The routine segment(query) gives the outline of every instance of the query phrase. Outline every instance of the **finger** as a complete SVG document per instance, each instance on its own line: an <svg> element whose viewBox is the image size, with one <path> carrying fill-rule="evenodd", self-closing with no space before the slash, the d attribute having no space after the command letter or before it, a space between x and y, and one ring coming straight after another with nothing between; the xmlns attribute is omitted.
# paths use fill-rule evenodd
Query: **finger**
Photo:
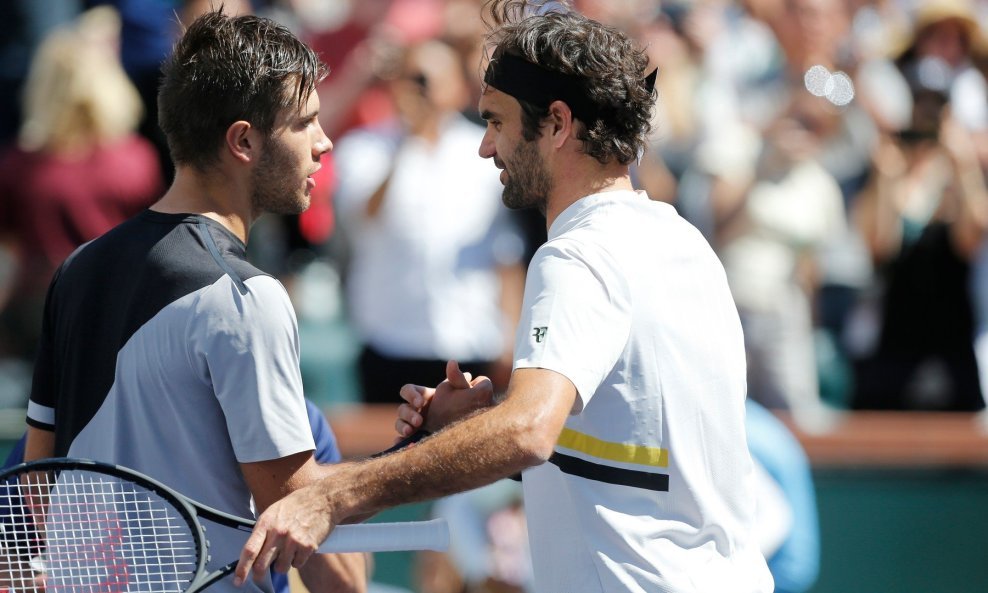
<svg viewBox="0 0 988 593"><path fill-rule="evenodd" d="M416 427L405 420L398 418L395 422L395 429L399 436L396 440L395 444L404 437L408 437L416 431Z"/></svg>
<svg viewBox="0 0 988 593"><path fill-rule="evenodd" d="M409 404L417 408L421 408L425 403L426 399L425 392L426 388L422 386L411 384L405 384L399 389L399 396Z"/></svg>
<svg viewBox="0 0 988 593"><path fill-rule="evenodd" d="M235 570L233 584L238 587L243 585L252 569L263 547L266 537L266 528L261 528L259 524L254 530L243 547L238 564Z"/></svg>
<svg viewBox="0 0 988 593"><path fill-rule="evenodd" d="M450 360L447 364L446 371L447 379L452 387L459 389L469 388L470 385L460 368L456 360Z"/></svg>
<svg viewBox="0 0 988 593"><path fill-rule="evenodd" d="M483 388L488 388L493 389L493 384L489 377L481 375L470 381L470 388L477 388L479 387Z"/></svg>
<svg viewBox="0 0 988 593"><path fill-rule="evenodd" d="M301 551L296 553L293 561L291 566L297 569L302 567L308 560L311 557L312 553L306 553Z"/></svg>
<svg viewBox="0 0 988 593"><path fill-rule="evenodd" d="M296 554L295 546L293 546L290 542L286 542L284 549L277 553L276 557L274 559L273 569L280 573L286 573L294 564L294 558Z"/></svg>
<svg viewBox="0 0 988 593"><path fill-rule="evenodd" d="M261 582L265 580L268 575L269 569L274 562L279 552L278 546L272 544L270 538L259 554L252 569L253 578L257 582Z"/></svg>
<svg viewBox="0 0 988 593"><path fill-rule="evenodd" d="M475 401L481 406L487 406L492 404L494 400L494 391L493 384L489 378L482 376L471 384L471 391Z"/></svg>
<svg viewBox="0 0 988 593"><path fill-rule="evenodd" d="M418 410L406 405L399 406L396 423L396 427L398 427L402 424L406 424L414 429L422 425L423 415ZM402 434L402 430L399 427L398 432Z"/></svg>

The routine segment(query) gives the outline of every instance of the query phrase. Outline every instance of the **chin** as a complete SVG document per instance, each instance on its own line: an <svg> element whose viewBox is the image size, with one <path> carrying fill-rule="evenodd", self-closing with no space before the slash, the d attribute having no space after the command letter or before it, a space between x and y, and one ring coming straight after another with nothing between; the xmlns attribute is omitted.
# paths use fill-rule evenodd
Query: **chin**
<svg viewBox="0 0 988 593"><path fill-rule="evenodd" d="M300 196L295 199L290 200L286 200L280 204L274 205L266 209L267 212L278 215L295 215L300 214L305 211L310 207L311 201L308 196Z"/></svg>
<svg viewBox="0 0 988 593"><path fill-rule="evenodd" d="M303 213L311 206L311 202L306 195L305 199L301 199L294 202L286 209L287 211L279 213L286 215L295 215Z"/></svg>

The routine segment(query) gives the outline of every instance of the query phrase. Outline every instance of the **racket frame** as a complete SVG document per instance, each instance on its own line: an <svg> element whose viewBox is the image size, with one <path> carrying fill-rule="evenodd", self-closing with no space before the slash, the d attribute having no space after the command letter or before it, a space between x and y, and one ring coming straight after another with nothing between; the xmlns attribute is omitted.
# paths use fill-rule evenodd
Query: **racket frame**
<svg viewBox="0 0 988 593"><path fill-rule="evenodd" d="M73 458L48 458L19 464L0 472L0 487L12 476L39 472L88 471L122 479L143 487L159 496L172 506L188 525L195 545L196 559L196 569L192 579L184 589L184 593L196 593L232 573L237 564L236 560L211 572L207 572L206 564L209 560L209 541L200 519L203 518L250 534L255 522L211 508L192 500L170 487L140 472L121 466L92 460Z"/></svg>
<svg viewBox="0 0 988 593"><path fill-rule="evenodd" d="M206 564L210 560L208 539L202 519L249 534L257 522L211 508L148 476L130 468L109 463L77 458L48 458L20 464L0 472L0 484L11 477L42 471L68 471L77 470L88 471L125 480L142 487L158 495L175 509L177 513L189 525L196 552L195 573L182 593L197 593L234 572L239 558L211 572L207 572ZM445 519L433 519L429 521L404 523L353 525L338 526L334 533L342 534L345 529L364 527L374 531L380 538L381 529L388 529L388 538L401 537L398 533L409 534L411 530L419 536L407 547L360 547L365 551L416 550L426 549L444 551L449 547L449 532ZM331 545L331 537L318 548L317 553L339 553L355 550ZM422 431L403 440L394 449L412 444L428 434Z"/></svg>

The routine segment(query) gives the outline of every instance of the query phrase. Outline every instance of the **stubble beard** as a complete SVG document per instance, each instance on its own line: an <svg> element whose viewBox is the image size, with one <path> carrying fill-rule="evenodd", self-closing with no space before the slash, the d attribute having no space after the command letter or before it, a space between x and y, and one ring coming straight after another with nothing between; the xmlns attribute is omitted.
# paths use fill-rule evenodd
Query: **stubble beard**
<svg viewBox="0 0 988 593"><path fill-rule="evenodd" d="M507 181L502 194L502 201L507 208L514 209L537 208L544 214L546 210L548 198L551 188L551 179L545 165L544 161L538 151L535 142L522 141L511 157L505 161L510 167Z"/></svg>
<svg viewBox="0 0 988 593"><path fill-rule="evenodd" d="M281 143L269 138L257 167L252 173L251 178L252 186L251 203L255 212L283 215L291 215L303 213L310 206L310 197L307 190L301 190L304 179L300 180L295 176L298 166L291 154Z"/></svg>

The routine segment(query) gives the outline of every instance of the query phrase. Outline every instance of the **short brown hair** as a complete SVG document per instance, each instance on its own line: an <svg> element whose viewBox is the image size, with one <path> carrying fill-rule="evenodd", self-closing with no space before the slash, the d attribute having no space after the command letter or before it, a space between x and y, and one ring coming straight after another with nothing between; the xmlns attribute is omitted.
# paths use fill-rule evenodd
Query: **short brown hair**
<svg viewBox="0 0 988 593"><path fill-rule="evenodd" d="M162 69L163 75L158 95L159 123L167 138L172 159L177 164L187 164L203 170L214 163L227 128L235 121L245 120L265 133L271 133L279 113L286 108L300 109L329 70L314 52L285 27L265 18L254 16L226 16L221 9L200 15L187 29Z"/></svg>

